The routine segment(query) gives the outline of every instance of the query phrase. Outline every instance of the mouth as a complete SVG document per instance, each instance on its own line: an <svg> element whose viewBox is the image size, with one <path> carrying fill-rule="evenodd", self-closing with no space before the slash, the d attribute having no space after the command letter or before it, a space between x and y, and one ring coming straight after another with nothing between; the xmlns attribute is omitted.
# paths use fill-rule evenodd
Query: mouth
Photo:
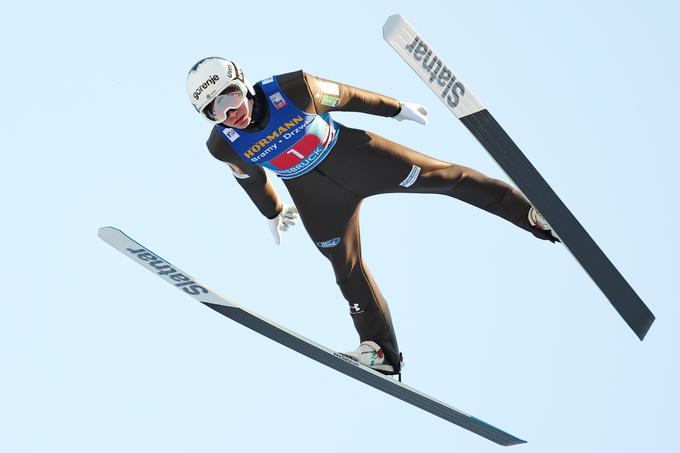
<svg viewBox="0 0 680 453"><path fill-rule="evenodd" d="M234 125L239 126L243 125L241 123L246 119L246 115L244 114L238 118L234 123Z"/></svg>

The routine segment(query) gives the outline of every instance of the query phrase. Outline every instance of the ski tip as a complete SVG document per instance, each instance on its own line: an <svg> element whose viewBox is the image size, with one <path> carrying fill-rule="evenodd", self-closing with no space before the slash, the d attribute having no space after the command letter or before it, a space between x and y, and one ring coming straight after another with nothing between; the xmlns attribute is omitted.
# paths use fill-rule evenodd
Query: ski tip
<svg viewBox="0 0 680 453"><path fill-rule="evenodd" d="M383 27L383 35L384 39L388 39L391 35L392 37L396 31L405 21L400 14L393 14L388 17Z"/></svg>
<svg viewBox="0 0 680 453"><path fill-rule="evenodd" d="M113 234L118 234L123 233L119 229L109 226L104 226L106 227L101 227L98 229L97 236L102 239L105 240L111 236Z"/></svg>

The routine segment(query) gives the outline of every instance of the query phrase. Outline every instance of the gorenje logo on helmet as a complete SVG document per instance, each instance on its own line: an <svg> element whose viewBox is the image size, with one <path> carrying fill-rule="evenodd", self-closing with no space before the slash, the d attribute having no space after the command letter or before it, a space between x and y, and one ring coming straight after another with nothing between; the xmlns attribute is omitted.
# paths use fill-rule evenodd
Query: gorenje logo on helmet
<svg viewBox="0 0 680 453"><path fill-rule="evenodd" d="M215 85L218 80L219 82L219 77L216 73L215 75L213 75L209 78L203 83L194 91L193 96L196 100L199 100L199 98L202 92L210 86Z"/></svg>

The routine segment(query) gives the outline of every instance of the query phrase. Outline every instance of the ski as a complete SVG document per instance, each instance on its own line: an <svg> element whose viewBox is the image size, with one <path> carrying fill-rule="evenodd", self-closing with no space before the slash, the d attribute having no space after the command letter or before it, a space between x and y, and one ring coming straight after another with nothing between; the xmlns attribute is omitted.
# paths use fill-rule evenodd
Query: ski
<svg viewBox="0 0 680 453"><path fill-rule="evenodd" d="M213 310L230 319L301 354L368 385L503 446L517 445L526 442L479 419L456 409L394 379L383 375L350 359L339 353L327 348L258 315L217 294L177 267L132 239L120 230L112 227L99 228L98 236L107 243L131 259Z"/></svg>
<svg viewBox="0 0 680 453"><path fill-rule="evenodd" d="M544 217L558 235L563 243L609 300L612 305L638 337L642 341L655 318L653 314L535 168L491 114L481 103L470 89L441 57L406 20L399 15L391 15L383 27L383 37L447 107L470 131L516 185Z"/></svg>

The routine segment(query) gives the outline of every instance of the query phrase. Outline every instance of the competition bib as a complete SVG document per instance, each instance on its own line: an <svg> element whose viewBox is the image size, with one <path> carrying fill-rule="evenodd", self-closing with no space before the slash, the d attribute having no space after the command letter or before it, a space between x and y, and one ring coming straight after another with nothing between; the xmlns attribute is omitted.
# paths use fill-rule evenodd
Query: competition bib
<svg viewBox="0 0 680 453"><path fill-rule="evenodd" d="M270 169L283 179L291 179L307 173L319 164L329 153L337 140L338 129L329 114L309 114L297 108L284 93L275 77L271 77L257 83L265 93L270 113L268 122L262 131L251 132L227 127L223 125L217 125L232 147L242 159Z"/></svg>

